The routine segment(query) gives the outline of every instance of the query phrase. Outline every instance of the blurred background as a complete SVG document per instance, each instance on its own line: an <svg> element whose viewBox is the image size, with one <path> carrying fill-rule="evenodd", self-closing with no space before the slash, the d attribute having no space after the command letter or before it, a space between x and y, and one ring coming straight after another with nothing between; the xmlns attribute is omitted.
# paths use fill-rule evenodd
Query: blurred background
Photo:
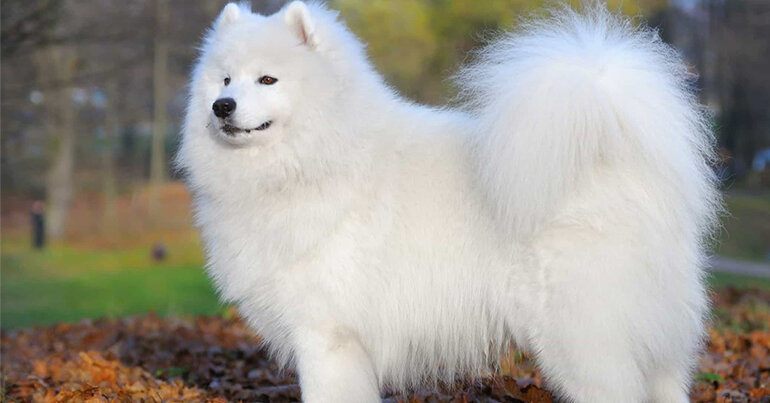
<svg viewBox="0 0 770 403"><path fill-rule="evenodd" d="M206 315L225 312L203 271L204 260L197 234L191 225L190 198L169 164L175 152L186 98L185 85L204 31L225 4L222 0L3 0L0 6L2 56L0 94L1 132L0 325L5 329L98 317L114 317L153 311L161 315ZM712 112L721 160L718 167L729 210L716 243L712 285L741 284L770 288L770 132L770 0L612 0L609 6L657 28L665 40L681 50L698 79L699 96ZM403 95L428 104L444 104L456 93L446 78L489 36L516 25L517 19L553 2L537 0L329 0L330 6L341 11L341 17L368 45L369 56L383 74ZM282 0L251 1L255 12L272 13L284 5Z"/></svg>

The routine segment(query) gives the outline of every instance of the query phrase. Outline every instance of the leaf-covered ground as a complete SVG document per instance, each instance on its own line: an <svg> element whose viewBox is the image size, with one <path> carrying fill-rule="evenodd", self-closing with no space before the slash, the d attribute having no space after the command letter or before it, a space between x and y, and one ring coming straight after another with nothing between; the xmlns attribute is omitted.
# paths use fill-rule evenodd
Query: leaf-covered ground
<svg viewBox="0 0 770 403"><path fill-rule="evenodd" d="M89 402L174 401L273 401L277 402L298 401L300 393L294 374L279 371L260 348L256 337L236 318L204 317L192 319L163 319L149 315L115 320L84 321L76 324L62 324L46 328L39 327L2 333L2 355L3 397L9 401L85 401ZM743 291L724 289L714 294L714 316L709 334L710 341L691 394L692 400L698 402L770 402L770 291ZM417 391L411 396L388 396L387 401L432 402L552 402L551 395L542 387L542 379L525 356L515 353L502 365L506 375L435 391Z"/></svg>

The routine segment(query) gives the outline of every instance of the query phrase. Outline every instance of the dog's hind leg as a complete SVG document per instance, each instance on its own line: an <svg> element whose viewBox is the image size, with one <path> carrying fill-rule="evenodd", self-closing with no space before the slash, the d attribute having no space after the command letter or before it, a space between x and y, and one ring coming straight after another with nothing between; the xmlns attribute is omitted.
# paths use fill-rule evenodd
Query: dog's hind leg
<svg viewBox="0 0 770 403"><path fill-rule="evenodd" d="M367 403L380 401L379 386L372 362L363 347L355 337L343 331L297 330L296 337L295 356L302 394L302 400L307 403L338 403L353 402Z"/></svg>
<svg viewBox="0 0 770 403"><path fill-rule="evenodd" d="M653 372L650 381L650 402L655 403L681 403L688 402L689 398L686 390L689 383L687 381L690 372L687 368L680 370L668 370L660 368Z"/></svg>
<svg viewBox="0 0 770 403"><path fill-rule="evenodd" d="M640 287L635 274L646 269L640 259L634 257L634 247L616 237L612 239L605 234L586 227L571 226L570 231L556 230L544 235L538 248L539 263L542 274L543 298L535 320L532 337L532 347L539 365L543 371L548 387L568 401L581 402L644 402L648 399L646 375L650 353L644 348L646 335L637 331L636 322L648 323L644 307L645 287Z"/></svg>
<svg viewBox="0 0 770 403"><path fill-rule="evenodd" d="M537 347L537 361L545 376L548 388L567 400L580 403L597 402L646 402L646 393L643 374L629 348L617 339L616 329L611 329L614 325L604 326L585 316L575 315L572 321L568 320L558 325L559 329L552 329L550 335L544 335ZM585 325L599 327L594 331L585 331Z"/></svg>

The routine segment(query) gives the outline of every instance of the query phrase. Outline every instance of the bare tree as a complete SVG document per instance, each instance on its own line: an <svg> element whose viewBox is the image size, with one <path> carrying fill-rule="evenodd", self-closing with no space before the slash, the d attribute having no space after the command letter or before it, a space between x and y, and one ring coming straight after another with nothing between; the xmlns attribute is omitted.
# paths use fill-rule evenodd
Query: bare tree
<svg viewBox="0 0 770 403"><path fill-rule="evenodd" d="M115 145L119 127L119 112L117 106L118 93L116 79L112 78L105 83L105 89L107 96L107 102L105 106L105 113L104 138L102 160L102 170L104 206L104 223L103 230L107 233L114 233L117 223L116 201L117 195L117 187L115 175Z"/></svg>
<svg viewBox="0 0 770 403"><path fill-rule="evenodd" d="M770 102L770 80L767 73L770 68L770 43L767 39L770 35L770 3L765 0L700 0L674 12L674 20L669 28L674 34L671 39L677 47L682 48L700 75L699 83L702 87L702 97L716 112L716 125L721 146L728 151L730 171L737 178L747 173L755 153L761 149L770 146L770 111L767 107Z"/></svg>
<svg viewBox="0 0 770 403"><path fill-rule="evenodd" d="M150 211L153 216L157 213L159 194L160 188L164 182L166 169L164 144L167 126L166 121L166 104L168 97L167 85L168 63L168 45L167 41L169 12L168 0L156 0L156 29L154 41L153 93L154 112L153 117L153 128L151 148L150 189Z"/></svg>
<svg viewBox="0 0 770 403"><path fill-rule="evenodd" d="M48 170L46 181L47 215L46 233L52 239L60 239L64 232L67 214L72 202L74 181L75 127L76 108L72 98L73 92L72 82L76 70L77 56L73 47L64 45L52 45L40 50L35 58L39 79L43 82L55 82L59 84L46 91L45 106L46 113L45 128L51 140L51 163Z"/></svg>

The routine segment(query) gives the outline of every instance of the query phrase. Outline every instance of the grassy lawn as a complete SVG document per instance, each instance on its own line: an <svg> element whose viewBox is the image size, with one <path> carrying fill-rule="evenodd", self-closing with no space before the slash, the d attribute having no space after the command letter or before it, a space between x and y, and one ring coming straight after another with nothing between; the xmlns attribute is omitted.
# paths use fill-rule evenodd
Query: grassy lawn
<svg viewBox="0 0 770 403"><path fill-rule="evenodd" d="M159 315L208 315L220 313L222 308L203 269L204 260L196 232L189 225L188 201L181 190L171 188L172 196L177 195L165 213L168 221L164 230L153 230L150 225L118 240L98 236L76 237L64 243L53 244L43 251L33 251L23 225L3 231L0 258L0 327L8 329L90 318L117 317L154 311ZM770 244L770 198L732 195L726 199L731 215L724 218L716 253L739 259L764 260ZM770 288L770 280L717 273L708 277L712 288L727 286ZM168 257L160 263L152 260L150 251L155 240L162 240L167 247ZM92 213L85 207L76 211L82 215L73 220L83 225L101 216ZM137 220L127 213L121 219L124 234ZM94 223L82 233L94 234L97 227Z"/></svg>
<svg viewBox="0 0 770 403"><path fill-rule="evenodd" d="M0 325L5 329L99 317L117 317L153 311L160 315L208 315L218 313L221 309L211 285L202 268L203 259L195 234L167 243L168 259L156 263L150 258L150 245L139 245L126 249L96 250L68 245L54 245L42 252L31 251L25 237L3 239L1 260L2 276L0 287Z"/></svg>
<svg viewBox="0 0 770 403"><path fill-rule="evenodd" d="M0 262L2 277L0 284L0 323L3 329L8 329L90 318L117 317L153 311L160 315L210 315L220 313L222 308L202 268L203 260L197 240L192 233L190 238L184 238L168 245L169 255L165 261L158 263L150 259L149 246L114 250L91 250L57 244L42 253L29 250L26 238L3 239L3 252ZM708 277L712 288L728 286L770 288L770 280L722 273L713 273Z"/></svg>
<svg viewBox="0 0 770 403"><path fill-rule="evenodd" d="M713 272L709 274L708 280L709 284L712 289L730 286L730 287L743 288L756 288L770 290L770 279L725 273Z"/></svg>

